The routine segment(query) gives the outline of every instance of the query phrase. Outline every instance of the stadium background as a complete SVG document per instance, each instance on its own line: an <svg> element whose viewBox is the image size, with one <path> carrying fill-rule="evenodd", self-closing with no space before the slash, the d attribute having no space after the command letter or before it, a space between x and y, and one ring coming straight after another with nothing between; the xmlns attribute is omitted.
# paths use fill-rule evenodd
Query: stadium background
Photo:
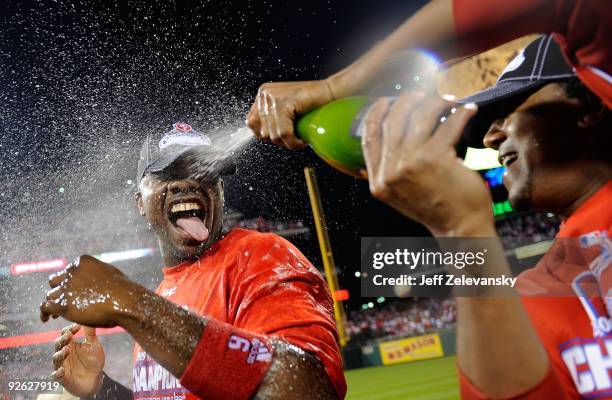
<svg viewBox="0 0 612 400"><path fill-rule="evenodd" d="M80 254L94 254L116 265L142 284L154 289L159 280L161 261L154 237L136 212L132 200L138 143L150 129L165 129L180 118L203 130L221 130L240 125L259 84L271 80L315 79L337 70L387 34L424 2L383 1L310 1L297 5L287 2L159 2L127 1L110 8L105 2L4 1L0 37L0 147L1 208L0 223L0 389L9 377L37 376L51 372L51 340L65 323L59 320L43 326L37 319L37 306L45 295L47 274ZM349 386L349 398L455 398L458 392L454 362L454 306L452 300L360 298L359 290L359 237L364 236L421 236L428 232L369 196L366 183L343 175L326 166L308 150L292 153L265 143L252 143L241 156L238 175L227 180L226 228L236 225L286 235L317 267L322 268L302 171L304 166L316 167L341 289L347 290L345 330L351 339L345 349ZM512 214L505 203L505 193L499 184L499 170L483 171L495 196L498 229L513 265L518 268L534 263L559 225L556 215ZM448 80L458 92L489 84L513 53L512 49L466 64ZM107 353L107 372L121 383L131 385L131 339L123 332L103 336ZM424 347L437 359L382 367L385 349L391 352ZM414 336L390 350L383 343ZM465 71L478 72L476 82L465 82ZM521 247L530 242L541 243L535 247Z"/></svg>

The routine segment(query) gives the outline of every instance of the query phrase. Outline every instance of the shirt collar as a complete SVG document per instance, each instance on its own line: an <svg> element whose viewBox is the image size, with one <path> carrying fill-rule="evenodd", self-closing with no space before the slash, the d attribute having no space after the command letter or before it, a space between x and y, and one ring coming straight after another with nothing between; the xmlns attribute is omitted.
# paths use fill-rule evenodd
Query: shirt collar
<svg viewBox="0 0 612 400"><path fill-rule="evenodd" d="M604 185L593 195L589 198L573 212L561 226L558 237L578 237L596 231L608 231L612 225L612 179Z"/></svg>

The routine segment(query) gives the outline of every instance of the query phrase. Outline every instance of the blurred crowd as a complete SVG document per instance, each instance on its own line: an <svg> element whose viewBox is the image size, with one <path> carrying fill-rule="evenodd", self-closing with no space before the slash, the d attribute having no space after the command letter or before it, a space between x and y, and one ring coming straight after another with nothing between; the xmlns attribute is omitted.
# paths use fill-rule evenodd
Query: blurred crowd
<svg viewBox="0 0 612 400"><path fill-rule="evenodd" d="M275 221L270 221L260 217L259 218L247 219L236 221L226 221L223 228L227 231L235 227L259 231L260 232L281 232L296 229L305 229L304 224L300 221L295 222Z"/></svg>
<svg viewBox="0 0 612 400"><path fill-rule="evenodd" d="M364 342L373 339L385 338L390 339L420 335L453 326L456 320L456 308L454 299L429 298L416 301L396 301L380 308L373 308L350 312L349 319L345 329L351 343Z"/></svg>
<svg viewBox="0 0 612 400"><path fill-rule="evenodd" d="M554 214L532 213L522 213L520 214L510 215L496 221L496 230L503 244L506 249L512 249L520 246L545 240L553 239L558 231L560 223L560 218Z"/></svg>

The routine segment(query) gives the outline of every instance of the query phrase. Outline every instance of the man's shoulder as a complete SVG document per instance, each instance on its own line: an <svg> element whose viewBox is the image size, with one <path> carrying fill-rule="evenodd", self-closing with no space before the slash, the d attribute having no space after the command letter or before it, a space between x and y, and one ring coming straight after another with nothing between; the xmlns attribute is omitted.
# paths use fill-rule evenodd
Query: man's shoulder
<svg viewBox="0 0 612 400"><path fill-rule="evenodd" d="M284 238L273 233L267 232L262 232L240 228L234 228L226 235L222 242L224 246L228 246L255 249L269 249L281 247L295 249L294 245Z"/></svg>
<svg viewBox="0 0 612 400"><path fill-rule="evenodd" d="M286 239L273 233L266 233L238 228L231 231L228 235L232 242L231 246L237 253L238 261L236 265L241 273L248 274L257 274L269 272L273 272L276 274L282 269L287 276L297 274L318 278L321 274L302 253L299 249Z"/></svg>

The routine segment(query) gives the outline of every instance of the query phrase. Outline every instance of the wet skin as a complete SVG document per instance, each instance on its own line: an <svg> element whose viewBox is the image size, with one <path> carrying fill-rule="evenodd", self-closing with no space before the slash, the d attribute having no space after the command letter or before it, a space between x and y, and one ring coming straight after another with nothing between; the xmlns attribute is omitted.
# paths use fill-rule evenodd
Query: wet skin
<svg viewBox="0 0 612 400"><path fill-rule="evenodd" d="M443 124L439 124L440 111L453 107L435 96L428 98L418 93L405 92L392 103L385 99L375 102L366 118L366 131L362 140L371 193L408 217L425 225L436 237L496 237L489 190L476 172L465 168L457 157L454 146L462 135L473 112L460 107ZM499 117L490 128L484 140L486 146L498 149L509 170L504 179L513 206L558 213L567 216L612 178L610 131L605 109L589 105L567 96L564 85L553 83L542 87L520 99L511 108L507 102L494 111ZM463 374L488 398L509 398L519 393L525 393L543 379L549 369L549 361L545 350L518 296L503 288L480 296L456 298L458 312L457 335L458 364ZM487 276L511 274L503 248L496 239L489 245L486 260L478 273ZM482 348L495 349L492 353Z"/></svg>
<svg viewBox="0 0 612 400"><path fill-rule="evenodd" d="M485 146L498 150L501 163L508 166L502 180L509 193L509 199L513 207L518 210L534 209L540 211L553 212L567 217L585 200L610 179L610 142L609 135L603 135L599 132L590 130L588 125L595 121L596 116L585 114L585 110L578 100L568 97L562 85L552 82L531 94L514 110L493 122L483 141Z"/></svg>
<svg viewBox="0 0 612 400"><path fill-rule="evenodd" d="M127 278L119 269L89 256L81 256L77 261L59 273L52 275L49 281L51 288L40 308L42 322L59 317L90 327L107 327L120 326L127 330L147 353L176 377L181 377L206 326L208 318L195 315ZM172 173L145 176L136 195L138 209L147 219L158 238L164 264L170 266L195 260L220 237L222 224L223 195L223 182L205 183L186 178L187 165L173 165ZM258 398L303 398L334 399L336 395L327 375L318 360L314 356L275 339L273 363L257 394ZM78 328L65 329L58 340L53 360L55 368L54 377L80 397L95 394L100 389L102 370L97 370L99 363L79 364L74 356L76 343L71 339ZM174 202L185 199L199 203L203 208L203 221L210 234L204 242L197 242L175 225L168 211ZM110 394L108 398L122 398L128 389L122 388L122 395ZM89 384L79 385L74 379L86 380ZM84 358L85 350L81 349L80 358ZM88 365L96 365L88 371Z"/></svg>
<svg viewBox="0 0 612 400"><path fill-rule="evenodd" d="M145 216L158 238L163 260L166 266L172 266L187 261L194 261L213 243L219 239L222 226L223 200L223 182L200 182L189 178L189 166L183 162L179 162L171 167L172 173L148 174L142 179L139 191L136 195L136 202L141 215ZM170 216L170 209L174 203L187 200L198 203L203 207L203 220L209 232L209 238L203 242L195 241L180 228L176 224Z"/></svg>

